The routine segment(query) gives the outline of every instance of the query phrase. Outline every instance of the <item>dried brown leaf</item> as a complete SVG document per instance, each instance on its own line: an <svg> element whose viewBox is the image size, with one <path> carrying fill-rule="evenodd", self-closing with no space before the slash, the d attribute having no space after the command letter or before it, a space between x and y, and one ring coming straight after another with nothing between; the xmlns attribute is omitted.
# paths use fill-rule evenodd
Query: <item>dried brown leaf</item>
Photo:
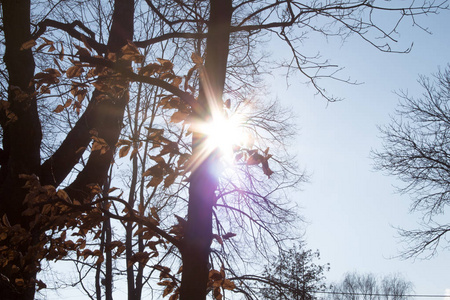
<svg viewBox="0 0 450 300"><path fill-rule="evenodd" d="M37 44L35 40L30 40L22 44L20 50L26 50L31 48Z"/></svg>

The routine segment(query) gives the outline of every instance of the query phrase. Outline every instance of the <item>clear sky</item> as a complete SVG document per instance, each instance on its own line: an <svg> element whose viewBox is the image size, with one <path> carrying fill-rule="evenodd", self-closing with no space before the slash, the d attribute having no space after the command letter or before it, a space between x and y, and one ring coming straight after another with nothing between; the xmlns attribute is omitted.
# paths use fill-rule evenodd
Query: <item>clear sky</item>
<svg viewBox="0 0 450 300"><path fill-rule="evenodd" d="M334 95L346 98L341 102L328 104L318 96L314 97L310 88L291 81L291 87L287 90L282 88L284 80L280 79L273 91L284 103L292 106L298 116L300 131L295 146L300 163L312 174L310 182L304 185L302 191L292 195L302 206L302 214L309 222L305 237L309 248L320 250L323 263L330 262L331 270L326 277L331 281L339 281L348 271L369 272L380 275L400 273L415 284L415 294L445 294L446 290L450 296L450 251L442 250L431 260L402 260L395 258L403 246L397 236L395 227L414 228L421 215L409 213L409 197L396 194L393 187L397 180L373 170L373 161L369 158L371 149L380 148L381 141L378 137L377 125L387 124L398 102L398 96L392 92L407 89L413 96L422 93L416 81L419 74L430 75L450 62L450 12L444 12L419 21L434 34L428 34L408 23L400 28L400 41L398 49L404 49L413 41L414 45L410 54L391 54L381 53L355 36L342 43L332 40L327 45L319 41L310 41L316 45L323 45L322 56L346 68L342 75L365 83L357 86L333 83L326 86Z"/></svg>

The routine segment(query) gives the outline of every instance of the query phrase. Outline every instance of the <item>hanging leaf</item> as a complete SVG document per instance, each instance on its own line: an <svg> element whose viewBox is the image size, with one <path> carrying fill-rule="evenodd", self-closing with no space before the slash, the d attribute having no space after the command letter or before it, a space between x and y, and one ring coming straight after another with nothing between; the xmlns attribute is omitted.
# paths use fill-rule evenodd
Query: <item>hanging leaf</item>
<svg viewBox="0 0 450 300"><path fill-rule="evenodd" d="M77 55L85 57L89 57L91 56L90 52L87 49L77 45L75 45L76 49L78 50L76 54Z"/></svg>
<svg viewBox="0 0 450 300"><path fill-rule="evenodd" d="M64 106L62 105L58 105L54 110L53 112L58 113L62 112L64 110Z"/></svg>
<svg viewBox="0 0 450 300"><path fill-rule="evenodd" d="M121 158L127 155L130 149L130 146L126 145L126 146L121 147L119 151L119 158Z"/></svg>
<svg viewBox="0 0 450 300"><path fill-rule="evenodd" d="M163 157L159 156L150 156L151 159L155 161L158 165L164 166L166 163Z"/></svg>
<svg viewBox="0 0 450 300"><path fill-rule="evenodd" d="M6 214L5 213L2 217L2 221L5 226L7 227L11 227L11 225Z"/></svg>
<svg viewBox="0 0 450 300"><path fill-rule="evenodd" d="M227 290L234 290L236 287L236 285L231 281L227 279L225 279L224 281L223 279L222 287Z"/></svg>
<svg viewBox="0 0 450 300"><path fill-rule="evenodd" d="M124 55L126 54L130 55L138 55L140 54L138 49L132 42L128 41L127 45L123 46L121 49L121 50Z"/></svg>
<svg viewBox="0 0 450 300"><path fill-rule="evenodd" d="M150 76L154 74L159 71L161 67L160 65L155 63L151 63L143 67L139 70L139 75L148 76Z"/></svg>
<svg viewBox="0 0 450 300"><path fill-rule="evenodd" d="M170 300L178 300L179 296L179 294L180 293L176 292L170 296L169 299Z"/></svg>
<svg viewBox="0 0 450 300"><path fill-rule="evenodd" d="M173 285L168 285L163 292L163 297L164 297L169 294L172 293L173 289L174 289L174 285L172 284Z"/></svg>
<svg viewBox="0 0 450 300"><path fill-rule="evenodd" d="M61 67L59 63L56 59L57 58L53 58L53 61L57 66L60 72L63 72Z"/></svg>
<svg viewBox="0 0 450 300"><path fill-rule="evenodd" d="M100 255L95 263L97 266L101 264L102 262L103 264L104 258L103 254L101 257Z"/></svg>
<svg viewBox="0 0 450 300"><path fill-rule="evenodd" d="M73 110L75 110L77 114L79 114L81 110L81 106L82 107L80 102L76 101L75 101L73 105Z"/></svg>
<svg viewBox="0 0 450 300"><path fill-rule="evenodd" d="M170 102L172 102L171 100L175 97L172 95L168 95L163 97L162 97L158 103L158 107L161 107L161 105L163 109L172 109L177 107L173 106L173 103Z"/></svg>
<svg viewBox="0 0 450 300"><path fill-rule="evenodd" d="M250 165L256 165L264 161L264 157L261 155L257 153L255 153L249 157L247 161L247 164Z"/></svg>
<svg viewBox="0 0 450 300"><path fill-rule="evenodd" d="M219 235L215 234L213 234L213 239L217 239L215 240L221 245L223 245L223 241L221 237Z"/></svg>
<svg viewBox="0 0 450 300"><path fill-rule="evenodd" d="M126 145L131 146L132 142L130 140L120 139L119 140L116 144L116 147L123 146L121 145Z"/></svg>
<svg viewBox="0 0 450 300"><path fill-rule="evenodd" d="M179 154L179 146L177 142L173 142L171 141L169 142L163 146L163 148L160 153L159 156L162 156L166 154L170 154L171 157L176 154Z"/></svg>
<svg viewBox="0 0 450 300"><path fill-rule="evenodd" d="M226 240L236 236L236 234L234 233L229 232L222 236L223 239Z"/></svg>
<svg viewBox="0 0 450 300"><path fill-rule="evenodd" d="M164 187L167 188L171 186L174 182L178 176L178 173L174 172L170 174L165 178L164 183Z"/></svg>
<svg viewBox="0 0 450 300"><path fill-rule="evenodd" d="M229 99L227 99L224 104L227 109L230 109L231 105L231 100Z"/></svg>
<svg viewBox="0 0 450 300"><path fill-rule="evenodd" d="M189 81L191 78L193 74L193 73L197 68L197 66L195 66L190 69L185 77L185 79L184 90L187 91L189 86Z"/></svg>
<svg viewBox="0 0 450 300"><path fill-rule="evenodd" d="M68 98L65 103L64 105L64 109L65 108L69 107L72 103L72 99Z"/></svg>
<svg viewBox="0 0 450 300"><path fill-rule="evenodd" d="M168 286L172 284L172 281L166 280L159 282L156 284L163 286Z"/></svg>
<svg viewBox="0 0 450 300"><path fill-rule="evenodd" d="M91 151L96 151L100 150L100 154L102 155L106 153L110 148L104 139L96 136L93 136L92 139L94 140Z"/></svg>
<svg viewBox="0 0 450 300"><path fill-rule="evenodd" d="M220 300L222 299L222 296L220 291L220 287L215 287L214 290L213 294L215 299Z"/></svg>
<svg viewBox="0 0 450 300"><path fill-rule="evenodd" d="M113 62L116 62L117 58L117 57L116 53L113 53L111 52L107 54L107 59Z"/></svg>
<svg viewBox="0 0 450 300"><path fill-rule="evenodd" d="M164 67L163 65L163 69L160 71L165 71L160 77L160 79L164 80L168 80L168 81L172 80L178 76L174 75L172 71L170 71L172 70L167 68L169 67Z"/></svg>
<svg viewBox="0 0 450 300"><path fill-rule="evenodd" d="M123 60L129 61L133 61L137 63L142 63L144 60L144 56L139 54L125 54L120 58Z"/></svg>
<svg viewBox="0 0 450 300"><path fill-rule="evenodd" d="M20 50L26 50L31 48L37 44L35 40L30 40L22 44Z"/></svg>
<svg viewBox="0 0 450 300"><path fill-rule="evenodd" d="M54 42L44 37L41 37L42 41L43 39L45 43L45 45L53 45L54 43Z"/></svg>
<svg viewBox="0 0 450 300"><path fill-rule="evenodd" d="M203 63L203 58L196 53L194 52L191 54L191 58L193 62L197 65L202 65Z"/></svg>
<svg viewBox="0 0 450 300"><path fill-rule="evenodd" d="M137 154L139 150L138 148L134 148L130 156L130 160L132 160Z"/></svg>
<svg viewBox="0 0 450 300"><path fill-rule="evenodd" d="M68 203L72 203L71 199L70 198L66 192L62 189L59 189L56 194L58 198L62 199L63 200Z"/></svg>
<svg viewBox="0 0 450 300"><path fill-rule="evenodd" d="M90 189L91 193L96 194L100 194L102 192L102 188L97 184L89 184L86 186Z"/></svg>
<svg viewBox="0 0 450 300"><path fill-rule="evenodd" d="M77 77L81 75L83 73L84 69L80 66L75 65L75 66L70 67L66 72L66 76L69 78Z"/></svg>
<svg viewBox="0 0 450 300"><path fill-rule="evenodd" d="M36 282L36 283L38 287L37 291L39 291L39 290L47 288L47 286L43 281L39 280Z"/></svg>
<svg viewBox="0 0 450 300"><path fill-rule="evenodd" d="M60 61L61 59L61 62L64 58L64 48L62 44L61 45L61 50L58 57Z"/></svg>
<svg viewBox="0 0 450 300"><path fill-rule="evenodd" d="M16 278L15 280L15 284L20 287L24 286L25 282L24 283L24 279L20 278Z"/></svg>
<svg viewBox="0 0 450 300"><path fill-rule="evenodd" d="M86 48L90 51L92 51L92 49L88 42L87 41L86 37L83 35L81 35L81 39Z"/></svg>
<svg viewBox="0 0 450 300"><path fill-rule="evenodd" d="M157 59L161 66L163 66L163 70L161 71L166 71L174 69L173 68L173 64L170 60L159 58L157 58Z"/></svg>
<svg viewBox="0 0 450 300"><path fill-rule="evenodd" d="M181 85L182 79L181 77L175 77L172 81L172 85L176 87L179 87L180 83Z"/></svg>
<svg viewBox="0 0 450 300"><path fill-rule="evenodd" d="M262 167L264 174L268 176L270 179L270 176L274 173L269 167L268 160L270 156L265 158L264 158L262 162Z"/></svg>
<svg viewBox="0 0 450 300"><path fill-rule="evenodd" d="M189 115L189 114L178 111L171 116L171 118L170 122L174 123L178 123L186 120Z"/></svg>
<svg viewBox="0 0 450 300"><path fill-rule="evenodd" d="M177 162L177 166L180 168L183 164L184 165L187 160L191 157L191 155L187 153L184 153L180 155Z"/></svg>
<svg viewBox="0 0 450 300"><path fill-rule="evenodd" d="M47 85L43 85L43 87L42 85L39 92L42 94L49 94L51 93L50 89Z"/></svg>
<svg viewBox="0 0 450 300"><path fill-rule="evenodd" d="M163 176L154 176L147 185L147 189L149 187L155 187L159 185L163 180Z"/></svg>
<svg viewBox="0 0 450 300"><path fill-rule="evenodd" d="M108 192L109 193L111 193L119 189L120 188L114 187L113 187L109 189Z"/></svg>
<svg viewBox="0 0 450 300"><path fill-rule="evenodd" d="M151 207L151 214L154 219L158 221L160 220L159 216L158 215L158 211L156 207Z"/></svg>

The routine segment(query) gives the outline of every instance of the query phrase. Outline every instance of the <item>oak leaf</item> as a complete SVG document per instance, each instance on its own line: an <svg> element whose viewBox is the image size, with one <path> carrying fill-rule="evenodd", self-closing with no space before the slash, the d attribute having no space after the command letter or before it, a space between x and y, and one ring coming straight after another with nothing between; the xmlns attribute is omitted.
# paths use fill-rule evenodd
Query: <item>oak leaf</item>
<svg viewBox="0 0 450 300"><path fill-rule="evenodd" d="M167 188L171 186L174 182L178 176L179 175L175 172L174 172L170 174L165 178L164 183L164 187Z"/></svg>
<svg viewBox="0 0 450 300"><path fill-rule="evenodd" d="M59 113L63 111L64 110L64 106L62 105L58 105L54 110L53 112L55 113Z"/></svg>
<svg viewBox="0 0 450 300"><path fill-rule="evenodd" d="M172 70L173 67L173 63L169 60L160 58L157 58L158 61L163 68L162 72L163 71Z"/></svg>
<svg viewBox="0 0 450 300"><path fill-rule="evenodd" d="M229 239L236 236L236 234L234 233L229 232L222 236L222 237L224 240Z"/></svg>
<svg viewBox="0 0 450 300"><path fill-rule="evenodd" d="M126 145L122 147L121 147L119 151L119 158L125 157L128 153L131 147L127 145Z"/></svg>
<svg viewBox="0 0 450 300"><path fill-rule="evenodd" d="M20 50L26 50L31 48L37 44L35 40L31 39L33 40L30 40L22 44Z"/></svg>
<svg viewBox="0 0 450 300"><path fill-rule="evenodd" d="M203 63L203 58L196 53L194 52L191 54L191 58L193 62L197 65L202 65Z"/></svg>
<svg viewBox="0 0 450 300"><path fill-rule="evenodd" d="M84 70L81 66L78 66L77 65L70 67L66 72L66 76L69 78L77 77L81 75Z"/></svg>
<svg viewBox="0 0 450 300"><path fill-rule="evenodd" d="M225 279L224 281L223 279L222 287L225 289L230 290L234 290L236 287L236 285L231 281L227 279Z"/></svg>
<svg viewBox="0 0 450 300"><path fill-rule="evenodd" d="M189 115L189 114L178 111L171 116L171 118L170 122L174 123L178 123L186 120Z"/></svg>

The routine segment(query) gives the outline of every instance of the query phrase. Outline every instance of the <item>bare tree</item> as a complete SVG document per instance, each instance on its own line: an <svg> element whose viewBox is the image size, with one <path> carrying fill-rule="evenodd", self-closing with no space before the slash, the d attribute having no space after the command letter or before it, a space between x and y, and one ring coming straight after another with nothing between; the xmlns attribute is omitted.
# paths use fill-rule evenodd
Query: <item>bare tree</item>
<svg viewBox="0 0 450 300"><path fill-rule="evenodd" d="M347 273L341 283L332 285L332 289L328 298L338 300L374 300L387 299L385 300L394 299L392 300L408 299L413 289L412 283L406 280L400 275L391 275L380 278L381 280L372 274L359 274L355 272L351 273Z"/></svg>
<svg viewBox="0 0 450 300"><path fill-rule="evenodd" d="M411 211L418 211L423 213L422 228L413 230L400 230L400 234L405 240L408 246L404 254L406 258L423 254L430 258L437 252L439 246L448 247L446 237L450 231L450 226L448 222L441 222L439 216L444 215L446 208L450 203L450 81L450 65L432 77L420 76L419 83L425 92L419 97L412 96L405 92L400 93L401 101L398 108L389 125L380 128L384 144L381 150L374 152L374 157L377 169L384 171L399 178L405 184L397 188L399 192L410 195L413 201L411 207Z"/></svg>

